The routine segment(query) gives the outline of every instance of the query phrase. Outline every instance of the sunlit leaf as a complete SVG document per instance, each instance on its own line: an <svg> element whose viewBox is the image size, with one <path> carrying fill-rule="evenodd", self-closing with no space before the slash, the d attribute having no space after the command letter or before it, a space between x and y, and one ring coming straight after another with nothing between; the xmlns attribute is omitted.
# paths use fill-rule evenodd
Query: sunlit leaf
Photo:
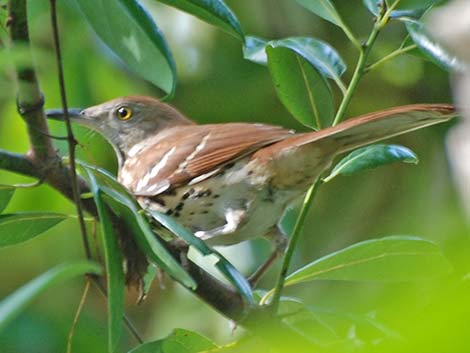
<svg viewBox="0 0 470 353"><path fill-rule="evenodd" d="M208 23L216 26L231 34L241 40L244 41L244 35L239 22L235 15L231 10L224 2L223 0L157 0L179 9L195 16Z"/></svg>
<svg viewBox="0 0 470 353"><path fill-rule="evenodd" d="M140 208L135 200L122 185L117 182L109 173L98 168L89 166L82 162L78 163L89 173L93 173L99 188L103 194L103 200L119 217L123 218L132 231L135 240L140 250L154 263L164 270L174 279L187 287L194 289L197 285L194 281L166 249L153 231L145 216L139 212Z"/></svg>
<svg viewBox="0 0 470 353"><path fill-rule="evenodd" d="M204 256L215 255L218 259L215 265L219 270L239 291L246 300L250 303L254 303L253 294L250 286L247 280L235 268L229 261L218 252L212 249L202 240L194 235L194 234L178 223L172 218L160 212L150 211L150 214L162 225L181 238L188 244L192 246Z"/></svg>
<svg viewBox="0 0 470 353"><path fill-rule="evenodd" d="M295 118L306 126L317 129L330 125L334 113L333 96L327 81L320 72L301 56L291 49L280 46L275 47L268 45L266 49L268 57L268 66L279 98L284 105Z"/></svg>
<svg viewBox="0 0 470 353"><path fill-rule="evenodd" d="M267 55L265 49L268 41L258 37L252 36L247 36L243 48L243 55L245 59L249 60L258 64L265 65L267 64Z"/></svg>
<svg viewBox="0 0 470 353"><path fill-rule="evenodd" d="M408 236L391 236L361 242L321 258L299 269L286 278L286 286L302 282L322 279L333 280L387 282L398 281L411 281L431 279L447 274L451 271L452 267L437 245L429 241L420 238Z"/></svg>
<svg viewBox="0 0 470 353"><path fill-rule="evenodd" d="M324 178L324 182L327 182L339 175L352 175L368 169L372 169L381 166L397 162L418 164L418 159L414 152L405 147L397 145L376 144L357 149L346 156L335 166L330 175Z"/></svg>
<svg viewBox="0 0 470 353"><path fill-rule="evenodd" d="M88 273L97 275L101 274L101 267L97 264L85 261L66 263L53 268L31 281L0 301L0 332L16 317L38 296L51 287L68 279L79 276L84 275Z"/></svg>
<svg viewBox="0 0 470 353"><path fill-rule="evenodd" d="M107 279L108 309L108 352L114 352L119 342L122 332L122 323L124 312L125 281L123 267L123 257L118 242L118 238L113 226L109 211L102 198L102 193L91 170L88 174L88 178L90 182L90 187L93 194L99 217L103 240Z"/></svg>
<svg viewBox="0 0 470 353"><path fill-rule="evenodd" d="M358 343L362 345L367 342L372 343L385 338L398 339L400 335L377 320L369 315L365 314L354 314L342 311L341 309L329 308L307 305L295 298L282 297L280 301L279 311L279 315L285 317L284 322L295 330L302 333L321 345L330 345L341 346L345 349ZM355 334L351 335L350 328L355 327ZM340 349L337 351L344 351Z"/></svg>
<svg viewBox="0 0 470 353"><path fill-rule="evenodd" d="M415 44L434 62L445 70L449 70L464 71L469 69L469 65L459 60L456 56L452 54L440 44L433 39L427 31L423 23L418 21L406 18L401 19L404 21L409 34Z"/></svg>
<svg viewBox="0 0 470 353"><path fill-rule="evenodd" d="M163 36L154 21L138 1L134 0L76 0L86 19L100 38L135 72L145 79L151 82L169 94L173 93L176 82L176 74L175 65L170 51Z"/></svg>
<svg viewBox="0 0 470 353"><path fill-rule="evenodd" d="M15 189L13 186L1 185L0 186L0 213L2 213L9 203L15 191Z"/></svg>
<svg viewBox="0 0 470 353"><path fill-rule="evenodd" d="M0 247L8 246L20 243L26 241L39 235L67 218L67 215L55 213L37 212L24 213L6 214L0 215Z"/></svg>
<svg viewBox="0 0 470 353"><path fill-rule="evenodd" d="M342 27L342 21L337 11L334 6L330 0L296 0L298 3L307 9L326 20L338 26Z"/></svg>
<svg viewBox="0 0 470 353"><path fill-rule="evenodd" d="M175 329L170 335L163 339L145 343L129 351L128 353L195 353L211 351L217 348L215 344L205 337L195 332L182 329Z"/></svg>

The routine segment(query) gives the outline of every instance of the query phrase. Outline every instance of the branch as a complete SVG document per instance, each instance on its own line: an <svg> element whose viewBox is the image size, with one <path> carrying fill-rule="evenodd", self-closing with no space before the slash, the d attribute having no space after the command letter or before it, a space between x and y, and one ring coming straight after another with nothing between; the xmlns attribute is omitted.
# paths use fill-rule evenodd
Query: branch
<svg viewBox="0 0 470 353"><path fill-rule="evenodd" d="M30 141L30 150L26 155L22 155L0 150L0 168L42 180L73 201L73 194L69 168L63 164L61 158L56 151L51 140L43 107L44 99L39 87L34 69L32 67L21 69L17 68L18 88L18 106L21 116L25 120ZM198 284L195 294L228 318L239 321L245 312L246 305L234 288L230 287L219 281L190 261L182 261L185 268ZM9 18L10 36L14 46L16 44L29 45L29 35L27 25L26 0L9 0ZM97 212L94 202L90 199L84 199L82 202L84 210L97 218ZM78 178L78 186L81 194L89 191L88 185L82 178ZM182 255L179 249L173 248L171 244L167 244L170 251L179 261ZM120 238L129 238L132 236L127 232L121 232ZM117 229L127 229L122 221L116 218L116 223L124 226Z"/></svg>

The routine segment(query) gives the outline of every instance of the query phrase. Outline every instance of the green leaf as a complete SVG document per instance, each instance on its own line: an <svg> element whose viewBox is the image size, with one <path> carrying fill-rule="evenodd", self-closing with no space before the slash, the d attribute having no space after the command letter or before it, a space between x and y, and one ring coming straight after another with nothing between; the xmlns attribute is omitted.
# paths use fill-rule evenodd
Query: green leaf
<svg viewBox="0 0 470 353"><path fill-rule="evenodd" d="M275 48L280 47L290 49L314 66L321 74L327 78L333 79L338 85L342 89L346 90L340 78L343 75L347 68L344 62L335 49L325 42L313 38L305 37L292 37L283 39L272 41L267 44Z"/></svg>
<svg viewBox="0 0 470 353"><path fill-rule="evenodd" d="M179 9L195 16L208 23L218 27L239 39L244 41L244 34L240 24L234 13L231 10L224 2L223 0L157 0L159 1Z"/></svg>
<svg viewBox="0 0 470 353"><path fill-rule="evenodd" d="M407 18L400 19L405 23L409 34L414 43L418 46L423 53L435 63L442 68L446 70L465 71L470 69L469 65L461 61L455 56L449 52L440 44L433 39L426 30L424 24L421 22Z"/></svg>
<svg viewBox="0 0 470 353"><path fill-rule="evenodd" d="M78 276L84 275L88 273L93 274L100 275L102 271L100 265L87 261L81 261L77 262L72 262L63 264L51 269L18 289L0 302L0 332L8 325L8 323L16 317L38 296L51 287L68 279Z"/></svg>
<svg viewBox="0 0 470 353"><path fill-rule="evenodd" d="M209 351L218 348L215 344L205 337L194 332L182 329L175 329L170 335L163 339L145 343L133 349L129 353L196 353Z"/></svg>
<svg viewBox="0 0 470 353"><path fill-rule="evenodd" d="M334 6L330 0L296 0L298 3L310 11L328 21L342 28L342 20Z"/></svg>
<svg viewBox="0 0 470 353"><path fill-rule="evenodd" d="M392 11L390 17L396 19L409 18L418 20L419 19L425 14L428 9L426 8L416 8L418 9L402 10L398 10Z"/></svg>
<svg viewBox="0 0 470 353"><path fill-rule="evenodd" d="M254 62L258 64L265 65L267 64L267 57L265 49L268 41L259 37L251 36L247 36L243 48L243 57L247 60Z"/></svg>
<svg viewBox="0 0 470 353"><path fill-rule="evenodd" d="M159 87L170 95L174 92L176 81L176 71L173 58L164 38L154 21L143 7L135 0L76 0L86 19L103 42L111 49L137 74Z"/></svg>
<svg viewBox="0 0 470 353"><path fill-rule="evenodd" d="M11 199L16 189L12 186L2 185L0 185L0 213L2 213L7 206Z"/></svg>
<svg viewBox="0 0 470 353"><path fill-rule="evenodd" d="M67 218L67 215L55 213L37 212L29 212L27 213L20 213L0 215L0 247L5 247L24 242L46 231Z"/></svg>
<svg viewBox="0 0 470 353"><path fill-rule="evenodd" d="M274 82L276 91L280 100L289 111L298 121L307 126L318 130L325 126L329 126L332 120L334 112L333 99L332 93L327 81L320 72L301 56L291 49L280 46L276 47L268 45L266 49L270 73Z"/></svg>
<svg viewBox="0 0 470 353"><path fill-rule="evenodd" d="M397 145L376 144L360 148L352 152L342 159L334 168L328 177L327 177L322 181L327 182L339 175L352 175L360 172L364 170L376 168L380 166L397 162L418 164L418 159L414 152L405 147Z"/></svg>
<svg viewBox="0 0 470 353"><path fill-rule="evenodd" d="M249 303L254 304L253 294L250 286L248 282L223 255L212 249L202 240L194 235L194 234L178 223L172 218L162 213L154 211L149 211L153 218L155 219L166 228L176 235L184 240L188 244L192 246L204 256L215 255L218 259L215 265L228 280L237 288L240 293Z"/></svg>
<svg viewBox="0 0 470 353"><path fill-rule="evenodd" d="M102 197L102 193L92 172L89 170L88 175L91 190L94 196L94 200L98 211L103 239L107 278L108 308L108 352L114 352L118 345L122 332L122 321L124 314L125 284L122 253L118 243L118 238L113 226L109 212L109 210L105 204Z"/></svg>
<svg viewBox="0 0 470 353"><path fill-rule="evenodd" d="M449 273L452 268L449 262L444 256L437 245L429 241L415 237L405 236L391 236L384 238L364 241L323 257L297 270L286 278L286 285L292 285L297 283L321 279L326 280L369 281L377 282L410 281L422 280L435 278Z"/></svg>
<svg viewBox="0 0 470 353"><path fill-rule="evenodd" d="M366 8L375 16L378 16L380 12L380 5L379 1L386 1L384 0L363 0L363 3Z"/></svg>
<svg viewBox="0 0 470 353"><path fill-rule="evenodd" d="M132 231L139 249L154 263L164 270L175 280L192 289L196 289L196 283L166 249L153 231L145 216L139 212L141 209L132 195L107 172L98 168L89 166L83 162L79 162L80 166L85 169L88 173L93 173L96 179L100 189L104 194L104 200L118 216L123 218Z"/></svg>

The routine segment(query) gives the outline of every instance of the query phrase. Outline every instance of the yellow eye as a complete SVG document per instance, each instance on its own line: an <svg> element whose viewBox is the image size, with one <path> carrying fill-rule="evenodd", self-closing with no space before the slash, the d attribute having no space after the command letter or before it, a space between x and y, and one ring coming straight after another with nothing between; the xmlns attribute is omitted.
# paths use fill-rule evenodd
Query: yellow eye
<svg viewBox="0 0 470 353"><path fill-rule="evenodd" d="M124 107L119 107L117 110L117 115L119 119L123 120L127 120L131 118L132 116L132 111L130 108Z"/></svg>

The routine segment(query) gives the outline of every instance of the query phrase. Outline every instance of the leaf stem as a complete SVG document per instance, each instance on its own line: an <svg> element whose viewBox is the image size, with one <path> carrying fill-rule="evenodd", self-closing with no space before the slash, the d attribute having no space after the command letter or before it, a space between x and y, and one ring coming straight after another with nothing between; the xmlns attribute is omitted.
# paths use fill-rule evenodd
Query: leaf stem
<svg viewBox="0 0 470 353"><path fill-rule="evenodd" d="M283 261L280 273L279 274L274 291L273 298L271 302L271 313L277 313L280 299L285 280L295 248L296 248L298 240L303 229L306 217L311 207L316 194L322 182L321 178L318 178L315 182L309 189L303 201L302 207L293 229L287 249Z"/></svg>
<svg viewBox="0 0 470 353"><path fill-rule="evenodd" d="M379 66L388 61L406 53L417 48L417 44L413 44L402 48L400 48L390 53L379 60L365 68L365 72L367 73L371 71L376 69Z"/></svg>
<svg viewBox="0 0 470 353"><path fill-rule="evenodd" d="M339 20L340 20L341 28L345 34L346 36L355 47L360 51L362 51L362 47L360 42L359 41L351 31L344 21L343 21L341 17Z"/></svg>
<svg viewBox="0 0 470 353"><path fill-rule="evenodd" d="M333 126L337 125L343 119L359 83L366 72L365 69L370 52L380 32L387 24L391 13L398 4L400 0L396 0L386 11L383 2L382 4L382 8L374 26L367 40L363 46L361 46L360 52L357 64L349 85L338 110L333 123Z"/></svg>

